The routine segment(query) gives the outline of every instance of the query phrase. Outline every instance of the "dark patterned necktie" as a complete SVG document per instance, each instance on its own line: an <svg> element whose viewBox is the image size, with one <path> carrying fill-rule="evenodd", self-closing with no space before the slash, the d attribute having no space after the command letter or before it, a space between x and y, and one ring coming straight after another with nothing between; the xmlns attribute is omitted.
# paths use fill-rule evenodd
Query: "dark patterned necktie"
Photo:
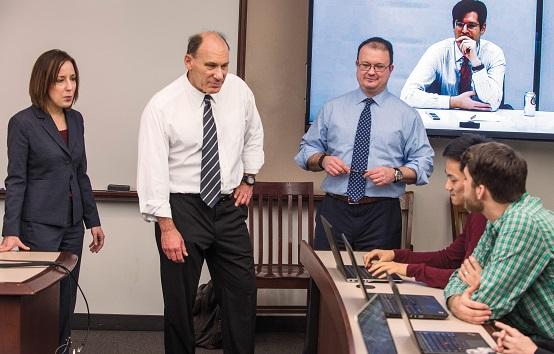
<svg viewBox="0 0 554 354"><path fill-rule="evenodd" d="M463 59L460 70L460 80L458 90L458 94L461 94L468 91L471 91L471 87L472 75L471 69L469 65L469 60L468 58L464 56Z"/></svg>
<svg viewBox="0 0 554 354"><path fill-rule="evenodd" d="M221 188L220 167L219 160L217 136L217 132L210 100L212 96L206 95L204 99L203 132L203 140L202 151L201 170L200 197L209 207L213 208L220 198Z"/></svg>
<svg viewBox="0 0 554 354"><path fill-rule="evenodd" d="M365 194L366 179L363 176L367 168L370 142L371 126L371 112L370 107L375 101L369 97L364 100L365 106L359 118L355 139L351 165L351 171L347 190L347 194L352 202L357 203Z"/></svg>

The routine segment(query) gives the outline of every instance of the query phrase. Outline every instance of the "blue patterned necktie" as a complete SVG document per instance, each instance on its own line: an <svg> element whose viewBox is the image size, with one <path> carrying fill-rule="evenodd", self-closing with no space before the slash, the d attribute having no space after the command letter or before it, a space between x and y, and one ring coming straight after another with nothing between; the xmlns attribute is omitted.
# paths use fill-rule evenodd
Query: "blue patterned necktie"
<svg viewBox="0 0 554 354"><path fill-rule="evenodd" d="M220 169L217 136L217 131L210 102L211 96L207 94L204 98L203 133L202 157L201 164L200 198L212 209L220 199L221 187Z"/></svg>
<svg viewBox="0 0 554 354"><path fill-rule="evenodd" d="M371 126L371 112L370 107L375 101L371 98L367 98L364 100L365 106L359 118L355 139L351 165L351 171L347 190L347 194L349 197L351 202L356 203L365 195L366 180L363 176L367 168L370 142Z"/></svg>

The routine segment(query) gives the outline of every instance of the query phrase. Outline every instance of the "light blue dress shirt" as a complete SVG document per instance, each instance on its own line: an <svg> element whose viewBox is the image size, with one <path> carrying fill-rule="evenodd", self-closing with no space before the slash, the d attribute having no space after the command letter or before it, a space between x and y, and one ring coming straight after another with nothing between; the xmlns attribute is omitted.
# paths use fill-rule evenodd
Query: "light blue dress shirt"
<svg viewBox="0 0 554 354"><path fill-rule="evenodd" d="M423 123L418 113L412 108L386 90L373 97L375 104L371 105L372 120L369 153L367 170L380 166L393 167L405 166L415 170L417 177L416 185L427 184L433 169L433 159L434 153L429 143ZM323 152L341 159L347 165L351 165L355 136L360 115L365 105L363 101L366 96L360 88L325 103L312 125L301 141L299 151L294 160L302 169L307 169L307 161L312 155ZM385 186L376 186L368 179L366 186L365 196L374 197L400 197L405 191L405 183L390 184ZM346 195L349 174L335 176L327 175L322 184L322 188L325 192L342 195Z"/></svg>
<svg viewBox="0 0 554 354"><path fill-rule="evenodd" d="M455 43L453 38L449 38L434 44L427 49L408 78L399 96L410 105L417 108L449 109L450 97L458 95L458 86L463 55ZM484 66L482 70L472 73L472 87L481 102L489 103L493 111L497 110L501 103L503 95L503 86L506 63L502 49L490 41L480 39L477 45L477 55ZM436 79L440 84L440 94L425 92Z"/></svg>

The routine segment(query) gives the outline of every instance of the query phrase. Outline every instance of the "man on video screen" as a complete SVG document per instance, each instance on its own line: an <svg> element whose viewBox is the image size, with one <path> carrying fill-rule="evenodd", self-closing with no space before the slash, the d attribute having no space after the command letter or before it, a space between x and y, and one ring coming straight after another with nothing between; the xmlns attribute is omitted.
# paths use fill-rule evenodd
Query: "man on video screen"
<svg viewBox="0 0 554 354"><path fill-rule="evenodd" d="M457 108L470 110L493 111L497 110L501 103L503 95L503 86L506 63L502 49L490 41L480 39L486 29L487 8L483 2L471 0L461 0L452 8L452 19L454 38L449 38L436 43L427 49L408 78L401 92L401 98L410 105L417 108L452 109Z"/></svg>

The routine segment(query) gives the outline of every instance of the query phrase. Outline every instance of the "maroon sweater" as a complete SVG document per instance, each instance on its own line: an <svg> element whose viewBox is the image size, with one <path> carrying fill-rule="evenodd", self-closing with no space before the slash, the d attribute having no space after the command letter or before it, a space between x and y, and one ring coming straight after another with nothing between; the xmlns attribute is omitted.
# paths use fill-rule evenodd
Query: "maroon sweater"
<svg viewBox="0 0 554 354"><path fill-rule="evenodd" d="M395 249L395 262L404 263L408 263L407 272L407 277L413 277L418 281L424 282L431 287L440 288L445 288L452 273L461 266L462 262L471 255L485 229L487 219L482 215L478 213L470 213L467 218L462 232L451 245L442 250L433 252L415 252L405 249Z"/></svg>

